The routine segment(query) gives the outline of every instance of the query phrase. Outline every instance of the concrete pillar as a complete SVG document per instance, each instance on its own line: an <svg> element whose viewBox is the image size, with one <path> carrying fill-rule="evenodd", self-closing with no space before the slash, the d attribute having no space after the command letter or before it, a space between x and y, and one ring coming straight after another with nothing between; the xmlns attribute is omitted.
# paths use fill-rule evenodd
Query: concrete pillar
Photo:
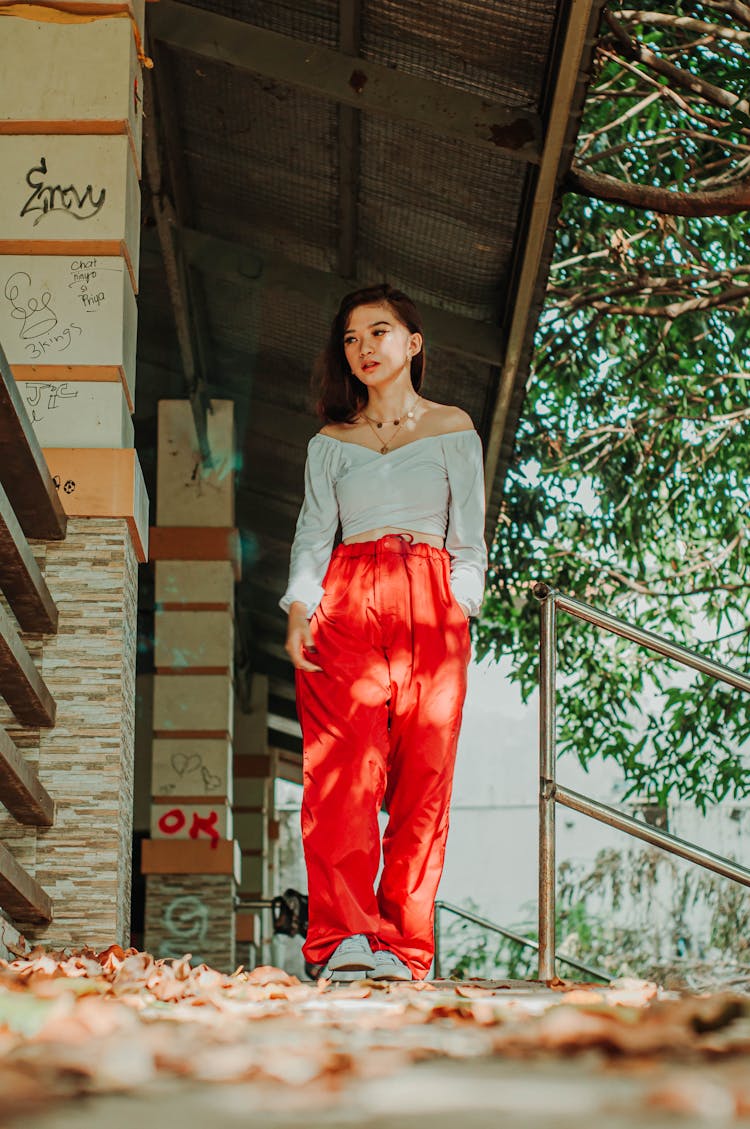
<svg viewBox="0 0 750 1129"><path fill-rule="evenodd" d="M234 827L242 858L242 875L239 893L245 900L270 898L278 893L278 848L279 826L275 810L275 781L278 773L277 754L268 744L268 678L255 673L252 682L249 712L235 711L234 759ZM270 916L242 906L237 916L238 960L248 964L253 954L247 946L252 945L265 962L271 959L271 943Z"/></svg>
<svg viewBox="0 0 750 1129"><path fill-rule="evenodd" d="M61 615L58 634L34 645L39 668L58 705L55 729L32 733L7 727L17 744L38 767L40 778L56 802L55 825L9 845L27 858L33 875L53 899L54 921L27 933L50 947L129 943L137 563L147 555L148 503L132 439L140 215L141 66L142 0L88 4L83 0L72 14L50 5L19 6L2 18L3 67L0 81L0 337L69 519L67 540L37 548L45 579Z"/></svg>
<svg viewBox="0 0 750 1129"><path fill-rule="evenodd" d="M234 583L239 567L234 519L234 445L232 401L213 401L208 421L208 438L215 464L208 470L202 465L189 401L160 401L157 476L157 523L151 540L155 569L155 615L151 835L143 846L143 869L146 876L145 947L161 958L190 952L194 959L228 971L235 966L235 900L240 856L233 835L232 741L234 716Z"/></svg>

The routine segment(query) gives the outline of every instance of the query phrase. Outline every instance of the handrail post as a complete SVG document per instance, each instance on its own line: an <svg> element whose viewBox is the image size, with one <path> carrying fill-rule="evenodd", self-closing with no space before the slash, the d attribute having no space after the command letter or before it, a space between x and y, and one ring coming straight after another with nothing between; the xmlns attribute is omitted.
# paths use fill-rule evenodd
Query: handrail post
<svg viewBox="0 0 750 1129"><path fill-rule="evenodd" d="M435 904L434 913L434 979L441 979L441 963L440 940L440 913L441 907L439 902Z"/></svg>
<svg viewBox="0 0 750 1129"><path fill-rule="evenodd" d="M652 632L634 626L593 606L554 590L543 582L533 585L533 595L540 601L539 736L540 783L539 794L539 980L550 980L556 975L555 925L556 868L555 863L555 807L559 803L738 882L750 887L750 870L682 839L646 825L609 806L556 784L556 694L557 610L563 611L582 621L631 641L654 652L750 694L750 677Z"/></svg>
<svg viewBox="0 0 750 1129"><path fill-rule="evenodd" d="M556 593L545 585L537 585L534 592L541 601L539 690L539 768L540 774L539 799L539 980L552 980L555 975L555 904L556 882L555 849L556 693Z"/></svg>

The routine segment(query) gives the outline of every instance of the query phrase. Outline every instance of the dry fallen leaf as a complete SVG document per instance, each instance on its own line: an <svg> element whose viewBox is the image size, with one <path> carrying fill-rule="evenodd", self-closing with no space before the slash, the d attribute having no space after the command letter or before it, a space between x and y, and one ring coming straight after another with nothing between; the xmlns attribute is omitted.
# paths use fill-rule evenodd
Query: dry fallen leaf
<svg viewBox="0 0 750 1129"><path fill-rule="evenodd" d="M243 974L249 983L264 985L269 984L281 984L289 986L299 984L299 980L280 969L269 966L260 966L248 973Z"/></svg>
<svg viewBox="0 0 750 1129"><path fill-rule="evenodd" d="M265 966L228 975L184 957L170 961L114 945L100 952L46 953L36 948L0 965L0 1083L7 1110L31 1109L43 1093L60 1102L77 1093L131 1092L161 1077L220 1083L274 1083L321 1093L337 1091L346 1079L377 1076L426 1057L464 1058L489 1055L571 1055L593 1050L634 1062L704 1054L711 1062L750 1050L750 999L727 994L665 998L656 985L642 981L618 981L609 986L583 985L557 979L546 985L522 986L491 982L390 984L362 981L350 985L304 984L281 969ZM709 1090L695 1086L676 1107L678 1088L667 1081L653 1088L648 1101L661 1108L695 1112L710 1104ZM717 1084L725 1108L750 1109L750 1088L742 1081Z"/></svg>
<svg viewBox="0 0 750 1129"><path fill-rule="evenodd" d="M602 1003L606 1000L604 995L587 989L567 989L565 997L565 1003L569 1005L579 1003L586 1006L590 1006L596 1003ZM608 1002L612 1002L608 993L607 998Z"/></svg>

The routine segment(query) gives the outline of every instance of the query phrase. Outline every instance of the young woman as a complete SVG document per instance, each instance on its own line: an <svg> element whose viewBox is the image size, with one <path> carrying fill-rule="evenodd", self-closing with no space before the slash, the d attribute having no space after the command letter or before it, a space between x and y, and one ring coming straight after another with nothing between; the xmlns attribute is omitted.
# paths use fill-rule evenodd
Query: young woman
<svg viewBox="0 0 750 1129"><path fill-rule="evenodd" d="M468 414L421 397L425 358L420 318L410 298L383 284L344 297L320 363L320 413L326 424L309 443L305 475L305 496L293 542L288 589L280 602L289 615L286 648L296 669L297 702L304 747L303 841L309 879L309 924L304 953L308 963L326 965L321 975L332 980L425 978L432 962L434 901L443 866L454 763L470 654L469 618L480 610L486 566L482 449ZM389 815L382 843L382 872L375 890L381 855L378 815L382 805ZM332 548L340 525L342 542Z"/></svg>

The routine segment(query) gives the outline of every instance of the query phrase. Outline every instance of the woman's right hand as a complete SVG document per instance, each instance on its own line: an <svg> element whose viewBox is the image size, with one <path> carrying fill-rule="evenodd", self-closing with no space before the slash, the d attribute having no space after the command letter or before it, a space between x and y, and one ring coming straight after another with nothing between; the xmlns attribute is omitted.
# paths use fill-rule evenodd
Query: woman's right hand
<svg viewBox="0 0 750 1129"><path fill-rule="evenodd" d="M305 651L314 653L316 649L314 645L309 621L307 617L307 608L303 602L294 602L289 609L287 636L285 647L295 668L307 672L320 672L322 668L309 662L305 657Z"/></svg>

